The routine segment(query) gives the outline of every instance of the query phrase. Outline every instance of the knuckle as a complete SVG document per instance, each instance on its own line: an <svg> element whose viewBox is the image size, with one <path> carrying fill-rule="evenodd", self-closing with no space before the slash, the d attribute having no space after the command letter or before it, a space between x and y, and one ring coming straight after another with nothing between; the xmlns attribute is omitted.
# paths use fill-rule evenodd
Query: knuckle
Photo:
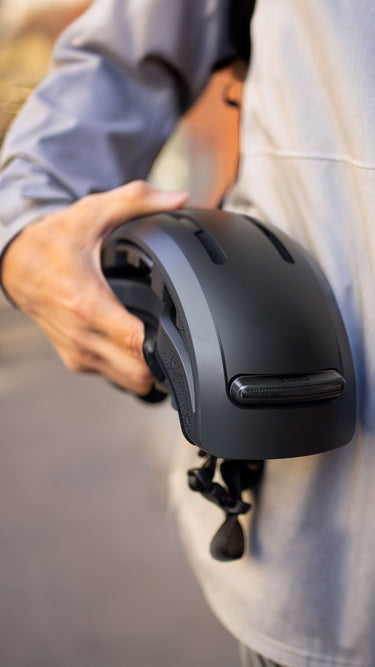
<svg viewBox="0 0 375 667"><path fill-rule="evenodd" d="M95 315L95 307L93 302L91 298L84 292L78 292L71 298L70 303L70 308L71 312L75 315L81 320L85 322L90 323L94 321Z"/></svg>
<svg viewBox="0 0 375 667"><path fill-rule="evenodd" d="M146 182L142 180L137 180L128 184L127 188L128 192L132 199L137 200L144 198L148 194L150 190L150 186Z"/></svg>
<svg viewBox="0 0 375 667"><path fill-rule="evenodd" d="M144 369L140 369L137 373L134 379L135 383L135 392L140 395L144 395L148 393L151 389L153 384L153 378L148 368L146 366Z"/></svg>
<svg viewBox="0 0 375 667"><path fill-rule="evenodd" d="M142 348L143 342L143 338L141 332L138 330L132 330L134 329L128 331L126 336L125 345L129 353L133 356L139 359L143 358Z"/></svg>
<svg viewBox="0 0 375 667"><path fill-rule="evenodd" d="M75 209L74 222L75 227L78 221L79 222L81 231L83 229L88 231L92 231L93 221L96 217L99 203L99 194L95 193L96 194L89 194L84 196L73 204ZM73 223L73 217L72 219L72 225Z"/></svg>
<svg viewBox="0 0 375 667"><path fill-rule="evenodd" d="M79 199L76 203L76 205L81 211L85 212L91 210L95 203L98 196L97 194L88 194Z"/></svg>
<svg viewBox="0 0 375 667"><path fill-rule="evenodd" d="M75 353L77 354L72 354L64 359L64 363L67 369L73 373L80 373L84 371L85 370L85 366L79 354Z"/></svg>
<svg viewBox="0 0 375 667"><path fill-rule="evenodd" d="M82 355L89 352L89 348L87 335L83 331L76 329L72 329L69 333L69 339L72 346L76 354Z"/></svg>

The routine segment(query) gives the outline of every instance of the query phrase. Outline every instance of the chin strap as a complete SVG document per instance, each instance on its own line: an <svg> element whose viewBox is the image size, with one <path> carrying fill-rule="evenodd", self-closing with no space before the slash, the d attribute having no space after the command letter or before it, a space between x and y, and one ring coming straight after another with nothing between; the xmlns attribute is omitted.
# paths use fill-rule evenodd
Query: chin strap
<svg viewBox="0 0 375 667"><path fill-rule="evenodd" d="M213 481L217 466L217 458L200 449L199 455L205 459L201 467L190 469L188 473L188 481L190 489L200 492L205 498L221 507L225 514L225 520L211 541L210 552L214 559L225 561L233 560L241 558L244 552L244 537L242 528L238 520L238 515L247 513L252 506L242 500L242 491L246 489L252 489L258 482L262 474L264 461L254 461L222 460L220 467L221 476L226 486Z"/></svg>

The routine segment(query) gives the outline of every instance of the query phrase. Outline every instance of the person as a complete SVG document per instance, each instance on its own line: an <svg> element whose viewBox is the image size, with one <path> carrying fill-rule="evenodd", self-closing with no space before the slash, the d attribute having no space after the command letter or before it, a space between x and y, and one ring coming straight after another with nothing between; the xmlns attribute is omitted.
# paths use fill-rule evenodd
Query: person
<svg viewBox="0 0 375 667"><path fill-rule="evenodd" d="M270 1L258 0L251 24L252 54L242 101L241 159L237 181L227 196L225 206L278 225L307 248L319 262L332 286L348 331L355 364L358 388L358 425L354 441L338 450L315 456L267 462L254 511L247 524L247 556L230 564L212 560L207 544L217 524L217 509L186 489L185 471L196 454L193 447L183 447L171 484L182 533L195 572L215 614L242 645L244 664L296 667L366 667L375 663L375 574L373 565L375 488L372 477L375 466L374 428L375 310L373 306L375 187L374 71L373 6L369 0L357 3L336 0ZM97 0L56 42L53 70L28 101L8 135L2 152L1 211L2 285L11 300L40 324L70 370L98 372L136 393L147 394L153 379L142 359L143 326L117 303L100 275L100 243L116 225L143 213L181 207L187 199L183 193L159 193L142 182L180 115L199 97L215 66L233 56L234 49L228 28L229 0Z"/></svg>

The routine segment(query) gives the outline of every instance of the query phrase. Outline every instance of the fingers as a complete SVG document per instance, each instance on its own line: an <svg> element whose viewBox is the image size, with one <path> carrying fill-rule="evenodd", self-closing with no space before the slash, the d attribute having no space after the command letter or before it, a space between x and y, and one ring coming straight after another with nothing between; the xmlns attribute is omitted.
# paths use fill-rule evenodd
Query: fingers
<svg viewBox="0 0 375 667"><path fill-rule="evenodd" d="M68 368L76 372L82 371L100 373L109 380L141 395L146 394L152 386L152 376L143 358L144 324L126 310L111 291L101 271L100 262L100 248L102 239L117 225L146 214L177 209L186 203L188 194L180 192L164 192L138 181L105 193L89 196L28 226L9 246L3 262L3 283L13 301L41 326Z"/></svg>
<svg viewBox="0 0 375 667"><path fill-rule="evenodd" d="M115 384L131 392L141 396L146 395L151 390L154 381L151 373L145 363L125 355L118 350L118 354L110 355L114 358L103 358L83 351L71 350L55 345L57 351L67 369L75 373L92 373L99 374Z"/></svg>
<svg viewBox="0 0 375 667"><path fill-rule="evenodd" d="M127 311L117 299L106 283L103 287L97 285L93 290L93 279L90 288L75 296L68 310L50 305L48 319L44 314L38 315L36 319L58 352L67 368L74 372L93 372L102 374L106 378L127 389L141 395L148 393L153 383L153 377L145 362L143 355L144 325L142 321Z"/></svg>
<svg viewBox="0 0 375 667"><path fill-rule="evenodd" d="M143 354L144 325L141 320L128 312L112 294L108 299L100 299L97 310L91 320L89 326L89 331L85 333L84 337L75 340L75 347L84 348L85 354L91 362L90 368L94 369L113 382L139 395L147 394L151 389L153 382L153 376L146 364Z"/></svg>
<svg viewBox="0 0 375 667"><path fill-rule="evenodd" d="M82 220L86 221L93 237L102 239L107 235L117 226L134 218L149 214L170 210L174 210L184 206L189 197L188 193L179 191L164 191L156 189L142 181L136 181L107 192L88 196L77 202L76 206L81 209Z"/></svg>
<svg viewBox="0 0 375 667"><path fill-rule="evenodd" d="M85 335L89 333L94 333L98 336L108 340L126 351L128 355L138 359L143 359L144 324L140 319L129 312L118 300L103 277L92 276L88 286L85 291L76 293L69 307L72 317L60 324L66 336L74 336L76 332L84 331Z"/></svg>
<svg viewBox="0 0 375 667"><path fill-rule="evenodd" d="M139 360L126 355L121 349L113 345L106 345L105 356L97 360L95 370L112 382L138 395L146 395L152 388L154 381L153 375L147 366L144 360Z"/></svg>
<svg viewBox="0 0 375 667"><path fill-rule="evenodd" d="M122 345L117 345L98 332L88 330L70 329L68 336L59 326L55 327L47 323L43 323L42 327L46 335L57 351L64 364L73 373L97 373L114 383L130 391L143 396L149 392L153 384L153 377L143 358L137 358L133 355L128 353L127 349Z"/></svg>

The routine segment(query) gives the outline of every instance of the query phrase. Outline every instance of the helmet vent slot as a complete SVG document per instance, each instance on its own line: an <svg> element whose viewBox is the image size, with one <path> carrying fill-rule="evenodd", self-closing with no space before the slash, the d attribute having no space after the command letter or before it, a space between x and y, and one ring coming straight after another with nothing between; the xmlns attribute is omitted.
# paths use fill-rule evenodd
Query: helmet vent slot
<svg viewBox="0 0 375 667"><path fill-rule="evenodd" d="M214 264L221 265L227 262L227 257L223 249L215 238L201 223L192 216L186 214L186 212L181 213L177 211L172 214L174 218L188 222L193 226L193 231L194 235L201 244Z"/></svg>
<svg viewBox="0 0 375 667"><path fill-rule="evenodd" d="M243 216L246 220L251 222L265 235L275 248L283 260L294 265L295 261L285 246L282 242L270 229L266 227L258 221L248 216L244 215Z"/></svg>
<svg viewBox="0 0 375 667"><path fill-rule="evenodd" d="M220 265L225 263L228 260L224 252L220 246L211 234L204 229L198 229L194 234L206 251L213 263Z"/></svg>

